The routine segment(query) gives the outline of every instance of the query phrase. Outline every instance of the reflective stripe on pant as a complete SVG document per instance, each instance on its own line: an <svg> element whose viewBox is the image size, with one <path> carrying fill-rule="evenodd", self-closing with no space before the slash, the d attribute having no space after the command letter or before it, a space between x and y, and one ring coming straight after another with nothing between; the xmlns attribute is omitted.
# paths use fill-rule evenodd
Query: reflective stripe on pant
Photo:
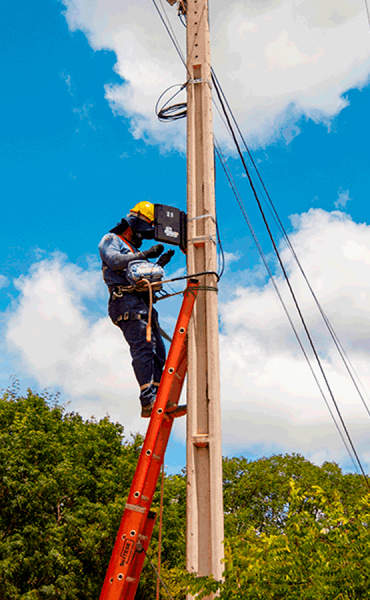
<svg viewBox="0 0 370 600"><path fill-rule="evenodd" d="M151 342L147 342L146 337L146 319L134 320L122 320L117 323L130 347L130 351L132 358L132 363L135 375L140 387L140 401L143 406L147 405L155 399L166 358L165 347L156 323L152 323L152 337Z"/></svg>

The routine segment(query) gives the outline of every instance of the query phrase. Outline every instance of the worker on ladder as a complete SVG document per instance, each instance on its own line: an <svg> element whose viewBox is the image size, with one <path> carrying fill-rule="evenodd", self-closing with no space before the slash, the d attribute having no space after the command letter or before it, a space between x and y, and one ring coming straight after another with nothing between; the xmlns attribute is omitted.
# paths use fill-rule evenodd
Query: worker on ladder
<svg viewBox="0 0 370 600"><path fill-rule="evenodd" d="M148 290L135 286L132 271L135 266L139 265L138 261L146 261L150 267L149 272L160 271L172 258L174 251L170 250L162 255L165 246L157 244L144 251L138 251L144 240L154 240L154 204L142 200L110 232L103 237L99 245L99 249L102 265L103 278L110 291L108 310L111 319L121 330L130 347L134 372L140 387L141 416L148 419L151 415L166 358L165 348L159 329L158 312L152 307L151 321L152 327L150 342L147 338L147 325L150 318L149 311L150 307ZM184 410L184 406L173 405L169 403L165 411L173 413ZM160 257L155 265L147 260Z"/></svg>

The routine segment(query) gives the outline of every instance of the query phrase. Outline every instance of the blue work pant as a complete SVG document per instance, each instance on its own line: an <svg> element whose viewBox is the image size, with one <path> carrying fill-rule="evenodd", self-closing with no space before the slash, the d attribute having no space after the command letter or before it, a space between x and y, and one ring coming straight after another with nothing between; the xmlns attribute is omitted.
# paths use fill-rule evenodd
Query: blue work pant
<svg viewBox="0 0 370 600"><path fill-rule="evenodd" d="M135 307L131 306L129 310L120 311L120 298L112 303L110 301L109 312L110 316L113 321L121 330L125 338L129 345L132 359L132 363L135 375L140 387L140 401L142 406L146 406L155 399L166 358L166 353L164 344L158 328L158 312L153 308L152 323L151 341L147 343L146 336L146 327L148 319L148 310L144 303Z"/></svg>

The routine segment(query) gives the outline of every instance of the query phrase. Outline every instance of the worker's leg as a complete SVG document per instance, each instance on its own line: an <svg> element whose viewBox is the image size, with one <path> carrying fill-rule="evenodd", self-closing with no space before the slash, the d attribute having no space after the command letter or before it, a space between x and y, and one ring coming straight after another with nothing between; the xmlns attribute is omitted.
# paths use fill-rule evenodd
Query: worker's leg
<svg viewBox="0 0 370 600"><path fill-rule="evenodd" d="M165 361L165 348L157 326L158 320L158 312L153 307L152 321L153 325L151 342L146 342L146 326L148 318L147 307L142 299L132 296L110 300L108 310L110 318L122 331L130 347L134 371L141 390L140 399L143 406L147 405L155 399L163 368Z"/></svg>
<svg viewBox="0 0 370 600"><path fill-rule="evenodd" d="M132 358L132 363L135 375L140 387L140 399L142 406L148 405L155 399L158 387L155 384L157 383L156 378L160 377L163 366L163 360L162 349L159 344L157 336L153 335L151 343L146 341L146 322L144 319L136 320L131 320L121 321L119 325L130 347L130 351Z"/></svg>

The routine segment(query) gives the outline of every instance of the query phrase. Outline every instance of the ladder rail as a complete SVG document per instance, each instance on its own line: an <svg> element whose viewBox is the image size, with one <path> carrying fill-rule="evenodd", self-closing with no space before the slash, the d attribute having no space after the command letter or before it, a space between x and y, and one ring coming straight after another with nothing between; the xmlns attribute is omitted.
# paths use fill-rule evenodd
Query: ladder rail
<svg viewBox="0 0 370 600"><path fill-rule="evenodd" d="M126 583L121 593L121 597L127 600L134 600L143 566L147 550L149 545L156 519L156 513L152 511L149 511L148 516L143 529L143 534L139 536L139 540L142 545L143 550L136 550L132 563L130 574L130 576L126 578ZM127 581L128 578L131 581Z"/></svg>
<svg viewBox="0 0 370 600"><path fill-rule="evenodd" d="M146 530L153 529L155 522L148 524L148 516L174 419L165 412L168 400L178 403L186 373L187 362L186 343L186 335L200 281L190 278L184 295L176 326L147 431L134 476L108 567L99 600L133 600L139 580L143 559L138 556L137 545Z"/></svg>

